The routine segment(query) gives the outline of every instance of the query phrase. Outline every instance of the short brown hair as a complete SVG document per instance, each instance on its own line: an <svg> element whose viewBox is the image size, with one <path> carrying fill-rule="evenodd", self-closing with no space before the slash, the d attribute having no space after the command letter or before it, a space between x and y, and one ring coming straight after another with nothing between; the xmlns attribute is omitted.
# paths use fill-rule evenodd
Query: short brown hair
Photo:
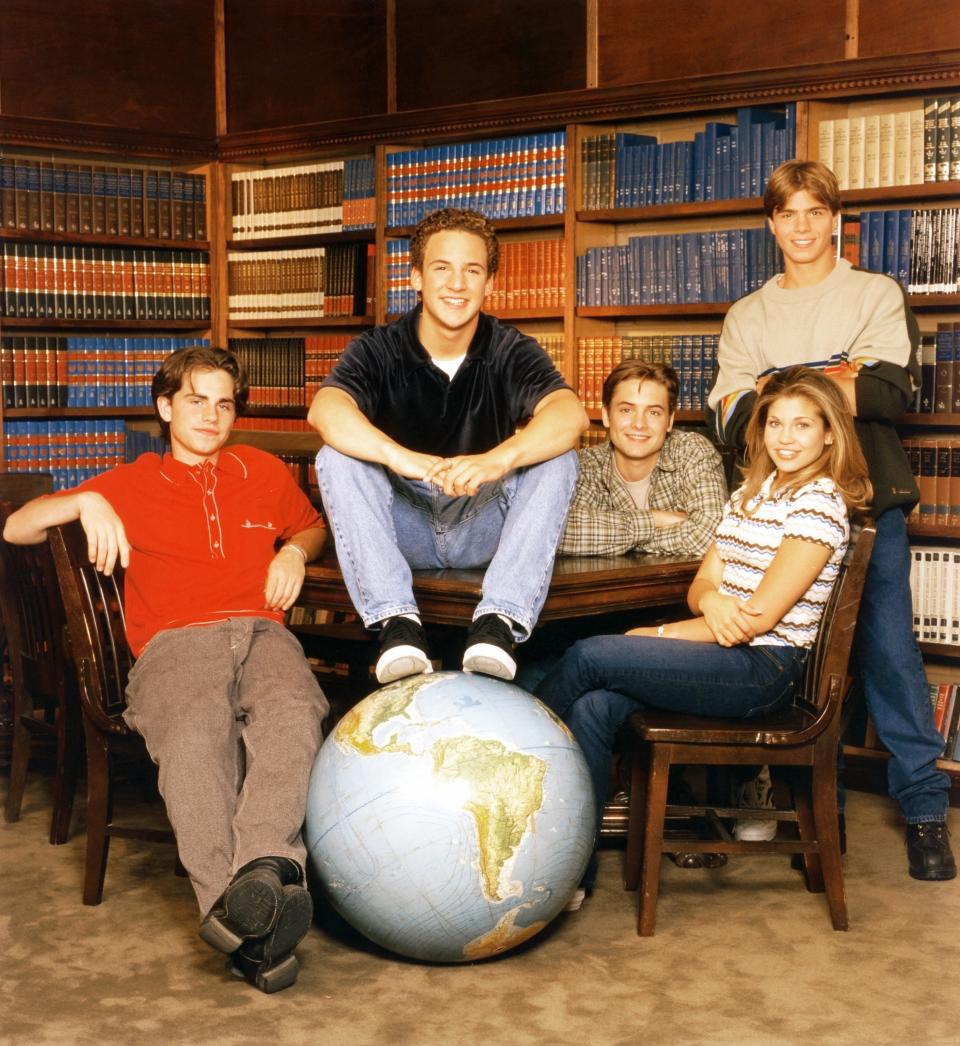
<svg viewBox="0 0 960 1046"><path fill-rule="evenodd" d="M427 215L416 226L411 241L410 249L411 267L422 273L424 256L427 242L433 234L445 231L463 231L479 236L485 243L487 255L487 277L493 276L497 270L499 261L499 246L493 223L486 217L477 211L457 208L443 208Z"/></svg>
<svg viewBox="0 0 960 1046"><path fill-rule="evenodd" d="M172 353L166 357L152 380L151 394L155 415L160 425L162 436L168 443L170 439L169 424L160 415L156 404L160 397L171 399L183 386L184 381L192 371L210 371L223 370L230 376L233 382L235 414L241 416L247 405L249 393L248 378L242 364L235 354L226 350L205 346L188 346Z"/></svg>
<svg viewBox="0 0 960 1046"><path fill-rule="evenodd" d="M602 390L602 405L609 411L613 394L617 385L623 381L634 380L641 382L649 380L662 385L667 391L669 414L675 414L678 399L679 383L677 374L673 367L667 364L633 359L628 359L623 361L611 371L604 382Z"/></svg>
<svg viewBox="0 0 960 1046"><path fill-rule="evenodd" d="M829 208L832 214L837 214L841 208L840 191L836 176L830 168L817 161L801 161L794 159L782 164L774 170L770 177L763 197L764 213L768 218L772 218L777 210L784 208L790 196L799 191L806 191L821 203Z"/></svg>

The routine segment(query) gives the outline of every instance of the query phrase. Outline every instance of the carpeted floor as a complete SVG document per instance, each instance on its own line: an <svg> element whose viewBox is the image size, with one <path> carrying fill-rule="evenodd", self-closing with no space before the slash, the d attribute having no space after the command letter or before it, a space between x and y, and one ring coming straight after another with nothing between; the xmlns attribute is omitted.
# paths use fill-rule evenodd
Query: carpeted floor
<svg viewBox="0 0 960 1046"><path fill-rule="evenodd" d="M70 843L57 849L47 844L48 800L46 780L33 776L20 823L0 826L0 1043L20 1046L318 1044L323 1046L499 1044L852 1044L955 1043L960 1041L960 947L960 881L930 885L908 879L900 828L890 801L861 793L850 794L847 819L850 849L845 864L851 931L832 932L822 896L809 894L782 858L735 858L718 871L683 871L665 861L656 937L642 941L635 934L635 895L624 893L619 882L621 853L602 852L600 889L578 914L565 915L521 950L487 963L442 968L403 961L370 947L327 916L301 945L302 972L295 988L268 998L224 972L223 959L198 940L192 893L186 879L174 877L172 847L113 841L103 904L86 908L79 902L83 855L82 802Z"/></svg>

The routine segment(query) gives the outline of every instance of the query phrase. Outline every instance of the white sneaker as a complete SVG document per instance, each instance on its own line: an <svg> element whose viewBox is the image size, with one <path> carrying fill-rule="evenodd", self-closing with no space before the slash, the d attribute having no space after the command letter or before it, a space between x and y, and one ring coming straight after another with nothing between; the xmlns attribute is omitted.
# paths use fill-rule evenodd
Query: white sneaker
<svg viewBox="0 0 960 1046"><path fill-rule="evenodd" d="M586 891L584 887L578 887L573 893L563 908L562 912L572 912L579 911L585 902L586 896Z"/></svg>
<svg viewBox="0 0 960 1046"><path fill-rule="evenodd" d="M735 791L734 805L745 808L762 809L775 809L773 801L772 786L768 766L763 766L755 778L746 782ZM770 841L776 838L778 823L775 819L768 820L748 818L736 819L733 835L737 841Z"/></svg>

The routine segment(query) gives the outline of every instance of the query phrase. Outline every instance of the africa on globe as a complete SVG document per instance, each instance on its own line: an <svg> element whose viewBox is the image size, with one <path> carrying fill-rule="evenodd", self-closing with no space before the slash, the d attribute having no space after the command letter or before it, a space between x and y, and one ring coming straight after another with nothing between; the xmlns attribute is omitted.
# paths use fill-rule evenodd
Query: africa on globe
<svg viewBox="0 0 960 1046"><path fill-rule="evenodd" d="M458 962L488 958L510 949L538 933L562 908L580 880L593 848L595 826L590 778L584 757L568 729L540 702L516 686L479 675L443 672L402 679L370 695L347 712L321 749L312 772L307 804L306 835L311 864L330 902L345 919L368 938L397 953L425 961Z"/></svg>

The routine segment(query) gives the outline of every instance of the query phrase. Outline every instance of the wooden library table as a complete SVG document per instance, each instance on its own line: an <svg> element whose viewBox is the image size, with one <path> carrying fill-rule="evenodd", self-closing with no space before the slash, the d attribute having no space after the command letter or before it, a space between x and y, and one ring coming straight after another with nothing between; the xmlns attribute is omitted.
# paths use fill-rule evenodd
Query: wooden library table
<svg viewBox="0 0 960 1046"><path fill-rule="evenodd" d="M612 557L563 557L557 559L546 602L539 618L539 624L588 616L673 605L684 602L687 589L699 565L699 560L680 557L663 557L646 554L631 554ZM422 620L427 624L468 625L481 595L483 570L440 569L413 572L413 587ZM332 549L329 545L321 558L307 566L305 581L298 600L301 605L348 611L354 610Z"/></svg>

